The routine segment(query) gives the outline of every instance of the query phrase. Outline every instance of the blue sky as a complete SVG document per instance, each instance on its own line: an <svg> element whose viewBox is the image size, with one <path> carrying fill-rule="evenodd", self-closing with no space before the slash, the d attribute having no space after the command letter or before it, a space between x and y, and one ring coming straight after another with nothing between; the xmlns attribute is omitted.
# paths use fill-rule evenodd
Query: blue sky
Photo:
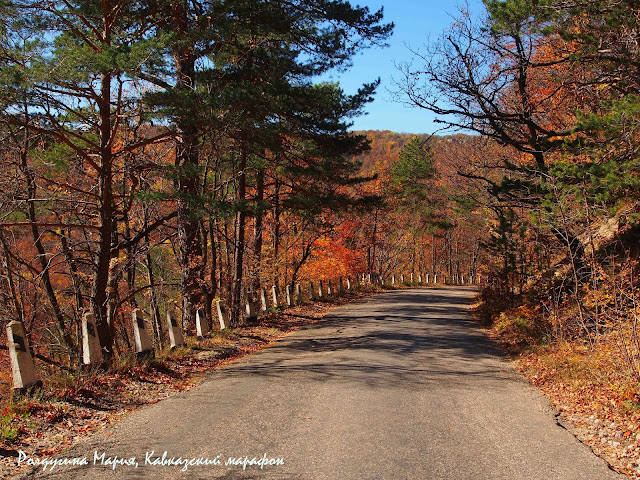
<svg viewBox="0 0 640 480"><path fill-rule="evenodd" d="M353 130L388 130L411 133L431 133L439 127L433 124L433 115L424 110L409 107L393 102L388 91L392 86L392 77L399 77L399 73L394 64L410 60L412 56L405 43L418 50L429 36L436 37L453 22L451 15L456 15L461 2L457 0L353 0L352 4L367 5L373 12L384 6L385 21L395 22L395 30L386 49L373 48L360 53L354 60L354 66L346 72L329 75L327 80L338 81L347 93L354 93L363 83L370 82L380 76L381 84L377 92L375 101L367 106L368 114L354 120ZM481 7L481 0L469 0L471 11L479 11Z"/></svg>

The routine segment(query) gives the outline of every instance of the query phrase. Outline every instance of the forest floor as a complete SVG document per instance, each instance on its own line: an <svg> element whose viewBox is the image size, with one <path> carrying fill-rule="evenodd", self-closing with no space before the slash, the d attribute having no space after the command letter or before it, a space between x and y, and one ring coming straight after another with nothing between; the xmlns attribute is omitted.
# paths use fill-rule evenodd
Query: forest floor
<svg viewBox="0 0 640 480"><path fill-rule="evenodd" d="M19 465L20 451L31 457L55 455L93 432L103 428L135 410L197 386L205 373L270 345L279 339L304 326L317 322L335 307L373 295L378 290L359 290L335 297L261 316L258 325L241 327L222 331L216 329L206 339L187 338L187 346L171 351L167 348L154 359L137 363L130 356L120 360L119 365L106 372L72 372L43 375L44 388L32 397L12 398L9 382L3 380L0 395L0 478L6 478L20 474L26 465Z"/></svg>
<svg viewBox="0 0 640 480"><path fill-rule="evenodd" d="M640 384L637 377L629 368L618 340L614 335L603 335L589 342L582 340L555 340L551 342L540 342L540 337L530 331L520 312L507 312L503 319L486 328L489 335L505 354L513 360L518 371L547 397L558 412L558 423L573 433L578 439L609 464L612 469L635 479L640 479ZM483 307L479 303L477 312Z"/></svg>

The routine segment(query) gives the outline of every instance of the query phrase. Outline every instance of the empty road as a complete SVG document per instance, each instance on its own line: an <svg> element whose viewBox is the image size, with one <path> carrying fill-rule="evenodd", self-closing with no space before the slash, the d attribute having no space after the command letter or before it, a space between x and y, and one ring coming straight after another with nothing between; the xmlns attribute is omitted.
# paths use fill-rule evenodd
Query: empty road
<svg viewBox="0 0 640 480"><path fill-rule="evenodd" d="M145 478L234 479L257 478L292 479L622 479L568 432L556 424L554 413L545 399L521 379L470 320L469 307L475 292L471 288L410 289L382 294L360 303L340 307L324 320L292 334L271 347L209 374L198 387L133 413L113 427L95 435L59 458L77 459L86 466L57 466L46 478Z"/></svg>

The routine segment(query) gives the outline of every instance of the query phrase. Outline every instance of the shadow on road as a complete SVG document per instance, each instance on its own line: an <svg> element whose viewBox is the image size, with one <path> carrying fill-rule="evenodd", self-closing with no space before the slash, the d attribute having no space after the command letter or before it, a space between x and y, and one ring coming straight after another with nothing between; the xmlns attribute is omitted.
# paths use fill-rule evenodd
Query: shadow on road
<svg viewBox="0 0 640 480"><path fill-rule="evenodd" d="M512 378L509 372L500 370L494 360L498 353L487 338L475 327L469 316L469 306L474 300L466 291L431 291L425 289L407 292L384 294L362 305L356 305L346 314L341 311L277 344L244 365L237 365L232 369L220 371L225 377L264 376L273 380L296 377L300 382L342 382L363 384L371 387L421 389L426 385L440 382L463 387L470 377L486 380L486 388L500 388L501 379Z"/></svg>

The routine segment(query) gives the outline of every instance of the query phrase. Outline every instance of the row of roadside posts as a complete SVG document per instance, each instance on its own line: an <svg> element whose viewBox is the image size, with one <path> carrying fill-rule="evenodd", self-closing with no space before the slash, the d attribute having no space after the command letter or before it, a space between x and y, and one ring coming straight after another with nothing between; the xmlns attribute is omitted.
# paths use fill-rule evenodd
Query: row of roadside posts
<svg viewBox="0 0 640 480"><path fill-rule="evenodd" d="M364 274L353 277L339 278L336 284L329 280L308 283L308 300L312 301L341 294L367 284L380 286L410 283L428 284L447 283L457 285L480 284L482 279L480 275L475 276L452 275L449 280L444 276L410 273L409 276L391 274L388 284L380 274ZM26 393L41 385L22 322L12 321L7 326L8 345L13 377L13 391L17 394ZM294 287L286 285L283 298L279 297L277 289L274 285L268 294L266 289L262 288L257 292L249 292L245 295L246 299L245 312L248 323L256 321L259 314L269 311L268 298L270 297L271 308L290 307L304 303L301 284L296 283ZM83 363L85 367L97 366L103 364L103 356L97 333L95 316L91 313L85 313L82 320L82 343ZM133 327L136 359L154 357L154 349L142 310L136 308L131 314ZM171 349L175 349L186 344L183 330L173 311L167 311L166 324ZM209 334L211 330L203 312L200 308L196 313L196 335L200 338ZM221 331L229 327L228 311L219 299L215 303L215 310Z"/></svg>

